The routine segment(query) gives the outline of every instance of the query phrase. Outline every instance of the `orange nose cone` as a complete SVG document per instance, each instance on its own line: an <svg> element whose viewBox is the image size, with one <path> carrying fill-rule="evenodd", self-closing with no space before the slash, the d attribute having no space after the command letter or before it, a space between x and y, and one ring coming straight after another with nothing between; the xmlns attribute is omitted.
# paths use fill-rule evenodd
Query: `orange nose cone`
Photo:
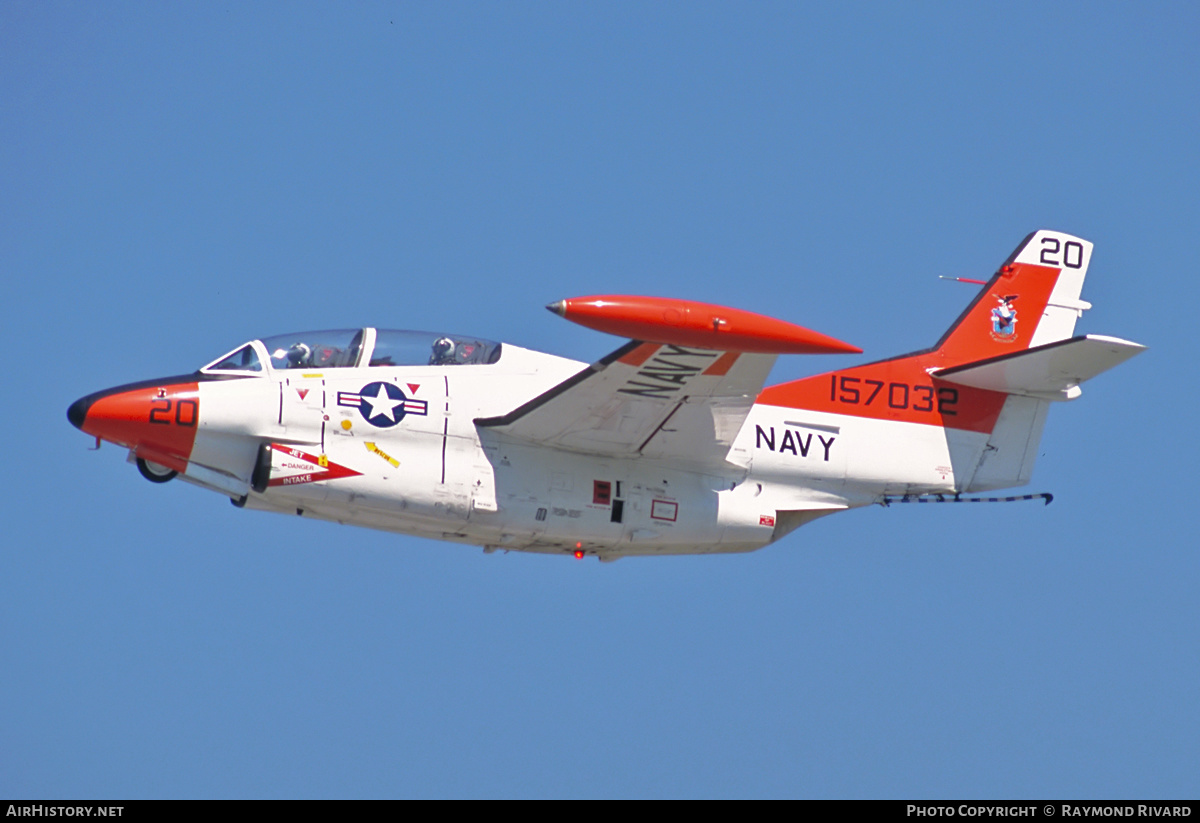
<svg viewBox="0 0 1200 823"><path fill-rule="evenodd" d="M67 415L71 423L86 433L132 449L141 456L152 455L156 461L177 469L190 457L199 421L199 395L197 383L148 382L124 386L92 394L78 400L69 407Z"/></svg>
<svg viewBox="0 0 1200 823"><path fill-rule="evenodd" d="M571 321L592 329L638 340L716 350L767 353L819 354L830 353L861 353L860 348L804 327L778 319L734 308L679 299L621 295L603 295L567 299L550 304L547 308Z"/></svg>

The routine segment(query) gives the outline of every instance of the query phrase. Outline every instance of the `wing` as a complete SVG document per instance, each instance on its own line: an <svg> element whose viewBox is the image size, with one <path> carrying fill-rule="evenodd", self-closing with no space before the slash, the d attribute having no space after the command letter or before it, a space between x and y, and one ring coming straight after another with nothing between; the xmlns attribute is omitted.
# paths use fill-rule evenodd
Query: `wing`
<svg viewBox="0 0 1200 823"><path fill-rule="evenodd" d="M626 457L638 455L684 459L692 462L719 463L723 460L772 368L777 355L691 348L675 345L632 341L567 380L503 416L477 419L475 424L523 440L577 452Z"/></svg>

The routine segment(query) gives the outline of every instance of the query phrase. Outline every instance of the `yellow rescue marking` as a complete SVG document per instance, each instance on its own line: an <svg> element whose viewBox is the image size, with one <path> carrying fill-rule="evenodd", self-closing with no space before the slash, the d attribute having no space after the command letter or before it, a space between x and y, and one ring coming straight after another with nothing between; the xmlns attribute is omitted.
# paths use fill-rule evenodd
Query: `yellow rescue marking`
<svg viewBox="0 0 1200 823"><path fill-rule="evenodd" d="M364 445L368 451L379 456L394 467L399 468L399 461L395 459L379 448L378 448L374 442L367 441Z"/></svg>
<svg viewBox="0 0 1200 823"><path fill-rule="evenodd" d="M341 421L341 426L343 430L349 431L352 426L352 422L346 418L345 420Z"/></svg>
<svg viewBox="0 0 1200 823"><path fill-rule="evenodd" d="M322 378L324 373L304 373L301 375L305 378Z"/></svg>
<svg viewBox="0 0 1200 823"><path fill-rule="evenodd" d="M326 454L321 454L318 458L318 464L322 467L327 468L329 465L329 460Z"/></svg>

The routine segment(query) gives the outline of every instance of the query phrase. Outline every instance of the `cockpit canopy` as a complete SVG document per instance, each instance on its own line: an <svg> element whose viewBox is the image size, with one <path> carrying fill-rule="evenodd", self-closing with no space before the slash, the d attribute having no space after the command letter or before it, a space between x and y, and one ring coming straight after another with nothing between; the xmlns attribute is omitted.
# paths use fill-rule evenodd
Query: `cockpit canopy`
<svg viewBox="0 0 1200 823"><path fill-rule="evenodd" d="M366 367L473 365L497 363L503 350L500 343L472 336L415 331L363 328L306 332L278 335L250 342L202 368L203 373L263 373L266 369L275 370L299 369L313 370Z"/></svg>

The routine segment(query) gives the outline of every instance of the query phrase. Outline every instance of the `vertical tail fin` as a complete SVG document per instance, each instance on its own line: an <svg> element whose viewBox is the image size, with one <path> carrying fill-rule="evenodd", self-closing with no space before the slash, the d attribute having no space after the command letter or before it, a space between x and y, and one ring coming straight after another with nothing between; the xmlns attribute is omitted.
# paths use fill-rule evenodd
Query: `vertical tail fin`
<svg viewBox="0 0 1200 823"><path fill-rule="evenodd" d="M1065 233L1042 230L1030 234L1009 257L935 347L944 367L980 360L1070 338L1077 319L1091 305L1079 299L1094 244Z"/></svg>
<svg viewBox="0 0 1200 823"><path fill-rule="evenodd" d="M933 348L765 388L757 403L839 416L808 420L853 431L863 447L849 458L846 475L864 483L885 483L891 491L984 490L1028 483L1049 402L1042 397L1015 393L1002 380L985 389L980 379L949 376L968 368L1017 359L1044 372L1057 366L1042 362L1046 350L1023 355L1027 349L1070 339L1081 312L1091 306L1079 299L1092 252L1092 243L1064 233L1044 230L1028 235Z"/></svg>
<svg viewBox="0 0 1200 823"><path fill-rule="evenodd" d="M991 433L1008 393L1002 390L986 390L939 381L934 374L954 367L1012 354L1071 337L1077 318L1090 306L1079 298L1093 248L1090 242L1059 232L1043 230L1030 234L1009 257L940 340L930 349L765 388L758 398L758 403L886 420Z"/></svg>

